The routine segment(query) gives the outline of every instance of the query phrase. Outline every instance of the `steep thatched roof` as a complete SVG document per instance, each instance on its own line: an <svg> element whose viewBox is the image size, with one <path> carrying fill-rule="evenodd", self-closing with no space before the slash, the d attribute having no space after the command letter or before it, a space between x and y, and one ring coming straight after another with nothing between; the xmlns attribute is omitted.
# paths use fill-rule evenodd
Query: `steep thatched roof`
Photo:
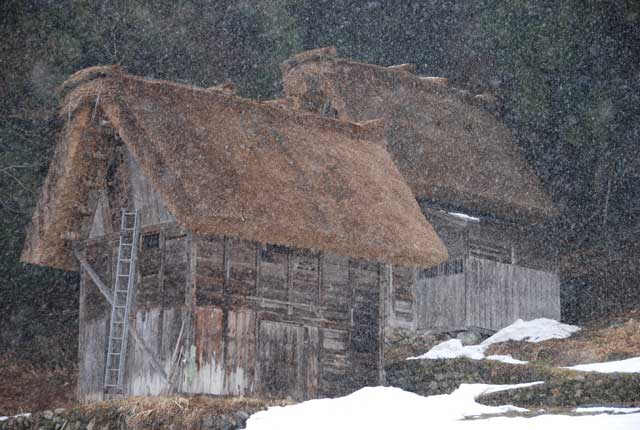
<svg viewBox="0 0 640 430"><path fill-rule="evenodd" d="M363 125L290 111L281 107L240 98L222 91L210 90L131 76L114 67L98 67L77 72L63 85L61 114L67 125L60 135L53 161L34 215L22 258L26 262L68 269L77 267L69 252L69 240L84 238L78 220L92 213L96 205L95 190L103 186L113 133L117 133L178 222L197 234L229 235L260 242L331 251L338 254L405 265L433 266L447 258L446 249L422 215L413 195L384 147L382 123L376 122Z"/></svg>
<svg viewBox="0 0 640 430"><path fill-rule="evenodd" d="M446 79L420 77L413 74L407 65L390 68L337 59L333 48L305 52L292 58L283 65L285 91L294 108L336 115L340 119L359 121L384 118L389 150L405 178L419 199L427 199L443 206L465 208L473 211L489 213L512 219L521 217L538 218L548 217L556 211L537 178L514 143L510 131L492 114L482 107L487 105L486 97L470 95L448 87Z"/></svg>

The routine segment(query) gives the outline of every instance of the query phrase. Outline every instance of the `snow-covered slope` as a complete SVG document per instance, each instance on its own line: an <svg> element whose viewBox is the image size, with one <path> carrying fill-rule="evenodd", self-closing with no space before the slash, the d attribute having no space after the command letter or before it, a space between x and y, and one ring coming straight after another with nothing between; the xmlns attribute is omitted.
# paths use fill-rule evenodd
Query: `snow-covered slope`
<svg viewBox="0 0 640 430"><path fill-rule="evenodd" d="M275 407L251 416L247 424L248 430L316 430L365 429L369 430L414 429L437 429L502 430L534 429L547 430L565 428L579 428L583 430L594 430L609 429L628 430L640 428L640 413L571 416L561 415L541 415L533 417L498 417L482 418L478 417L526 411L512 406L486 406L476 402L475 398L482 394L531 385L502 386L478 384L462 384L459 389L450 394L424 397L392 387L375 387L365 388L343 398L312 400L291 406Z"/></svg>
<svg viewBox="0 0 640 430"><path fill-rule="evenodd" d="M630 358L631 359L599 363L582 364L566 368L580 371L610 373L618 372L625 373L635 373L640 372L640 357Z"/></svg>
<svg viewBox="0 0 640 430"><path fill-rule="evenodd" d="M452 339L435 346L429 352L417 357L412 357L408 359L435 359L465 357L478 360L486 358L514 364L523 364L527 362L514 359L509 355L484 357L486 350L493 344L511 340L518 341L525 341L535 343L551 339L563 339L580 330L577 326L564 324L551 319L542 318L530 321L524 321L519 319L509 326L502 329L478 345L471 345L463 346L460 340Z"/></svg>

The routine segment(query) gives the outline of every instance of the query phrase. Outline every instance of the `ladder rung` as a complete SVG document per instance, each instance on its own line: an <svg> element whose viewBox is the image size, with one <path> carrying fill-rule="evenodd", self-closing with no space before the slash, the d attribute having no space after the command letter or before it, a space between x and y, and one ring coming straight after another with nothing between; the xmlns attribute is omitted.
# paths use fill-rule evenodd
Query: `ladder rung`
<svg viewBox="0 0 640 430"><path fill-rule="evenodd" d="M110 339L115 340L121 340L124 338L120 337L113 337Z"/></svg>
<svg viewBox="0 0 640 430"><path fill-rule="evenodd" d="M112 324L124 324L124 321L113 321Z"/></svg>
<svg viewBox="0 0 640 430"><path fill-rule="evenodd" d="M131 246L134 244L130 243L122 243L119 245L124 246Z"/></svg>
<svg viewBox="0 0 640 430"><path fill-rule="evenodd" d="M121 258L120 261L123 262L131 262L131 259Z"/></svg>
<svg viewBox="0 0 640 430"><path fill-rule="evenodd" d="M114 355L118 356L122 354L120 353L115 353L111 352L113 353L109 353L109 355Z"/></svg>
<svg viewBox="0 0 640 430"><path fill-rule="evenodd" d="M116 276L123 277L127 277L131 275L127 274L119 274Z"/></svg>
<svg viewBox="0 0 640 430"><path fill-rule="evenodd" d="M119 293L128 293L128 290L117 290L114 292Z"/></svg>
<svg viewBox="0 0 640 430"><path fill-rule="evenodd" d="M119 369L117 368L113 369L108 369L108 371L118 371L119 373Z"/></svg>

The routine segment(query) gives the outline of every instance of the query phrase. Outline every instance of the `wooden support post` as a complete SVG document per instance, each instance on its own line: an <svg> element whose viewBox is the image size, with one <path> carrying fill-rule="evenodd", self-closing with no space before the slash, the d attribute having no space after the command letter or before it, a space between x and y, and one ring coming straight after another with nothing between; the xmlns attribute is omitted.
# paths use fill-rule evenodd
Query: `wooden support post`
<svg viewBox="0 0 640 430"><path fill-rule="evenodd" d="M98 275L93 269L81 253L74 246L74 255L81 265L87 272L94 283L103 295L110 305L113 305L113 299L111 294L105 284L101 280ZM129 334L134 338L135 342L150 359L152 364L160 374L166 383L170 382L163 367L141 337L135 328L129 323L128 328Z"/></svg>
<svg viewBox="0 0 640 430"><path fill-rule="evenodd" d="M293 307L290 303L294 301L293 280L293 260L292 249L288 249L287 254L286 268L287 272L286 278L287 294L289 304L287 307L287 314L292 316L293 312Z"/></svg>

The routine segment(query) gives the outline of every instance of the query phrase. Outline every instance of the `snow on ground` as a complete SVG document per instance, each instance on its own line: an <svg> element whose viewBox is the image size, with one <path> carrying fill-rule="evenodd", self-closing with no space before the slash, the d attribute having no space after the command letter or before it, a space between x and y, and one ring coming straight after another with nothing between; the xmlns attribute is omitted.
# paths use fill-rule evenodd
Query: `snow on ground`
<svg viewBox="0 0 640 430"><path fill-rule="evenodd" d="M448 214L453 216L459 218L469 221L479 222L480 220L479 218L468 215L463 213L457 212L448 212Z"/></svg>
<svg viewBox="0 0 640 430"><path fill-rule="evenodd" d="M616 413L631 413L640 412L640 408L627 408L605 407L586 407L582 408L576 408L573 412L580 413L599 413L603 412Z"/></svg>
<svg viewBox="0 0 640 430"><path fill-rule="evenodd" d="M509 326L502 329L481 343L483 345L490 345L496 343L505 342L510 340L536 343L551 339L563 339L580 330L580 327L561 323L551 319L542 318L534 320L526 321L519 319Z"/></svg>
<svg viewBox="0 0 640 430"><path fill-rule="evenodd" d="M486 357L487 360L501 361L502 362L510 364L527 364L528 362L529 361L524 361L513 358L511 355L491 355Z"/></svg>
<svg viewBox="0 0 640 430"><path fill-rule="evenodd" d="M527 411L513 406L485 406L476 402L475 398L484 393L537 384L538 383L507 386L476 384L464 384L452 394L424 397L392 387L368 387L342 398L312 400L291 406L275 407L252 415L247 423L247 430L330 429L346 429L351 430L364 428L368 430L415 429L435 428L439 429L502 430L534 429L547 430L565 427L586 430L614 429L623 430L640 428L640 413L587 415L583 416L543 415L532 417L516 417L494 416L482 419L481 415L500 415L510 413Z"/></svg>
<svg viewBox="0 0 640 430"><path fill-rule="evenodd" d="M478 360L485 358L484 352L486 348L481 345L470 345L464 346L459 339L451 339L435 346L425 354L417 357L411 357L408 359L445 359L463 357Z"/></svg>
<svg viewBox="0 0 640 430"><path fill-rule="evenodd" d="M635 373L640 372L640 357L630 358L631 359L599 363L584 364L568 367L565 368L580 371L608 373L618 372L625 373Z"/></svg>
<svg viewBox="0 0 640 430"><path fill-rule="evenodd" d="M0 416L0 422L3 421L7 420L11 418L24 417L30 416L32 414L28 413L21 413L23 414L19 414L12 416Z"/></svg>
<svg viewBox="0 0 640 430"><path fill-rule="evenodd" d="M551 339L563 339L580 330L578 326L563 324L552 319L543 318L530 321L524 321L519 319L509 326L502 329L478 345L471 345L463 346L460 340L452 339L434 346L429 352L417 357L411 357L408 359L435 359L465 357L477 360L484 359L486 350L493 344L511 340L524 341L535 343ZM513 364L525 364L526 362L514 359L510 355L505 356L491 356L487 358Z"/></svg>

